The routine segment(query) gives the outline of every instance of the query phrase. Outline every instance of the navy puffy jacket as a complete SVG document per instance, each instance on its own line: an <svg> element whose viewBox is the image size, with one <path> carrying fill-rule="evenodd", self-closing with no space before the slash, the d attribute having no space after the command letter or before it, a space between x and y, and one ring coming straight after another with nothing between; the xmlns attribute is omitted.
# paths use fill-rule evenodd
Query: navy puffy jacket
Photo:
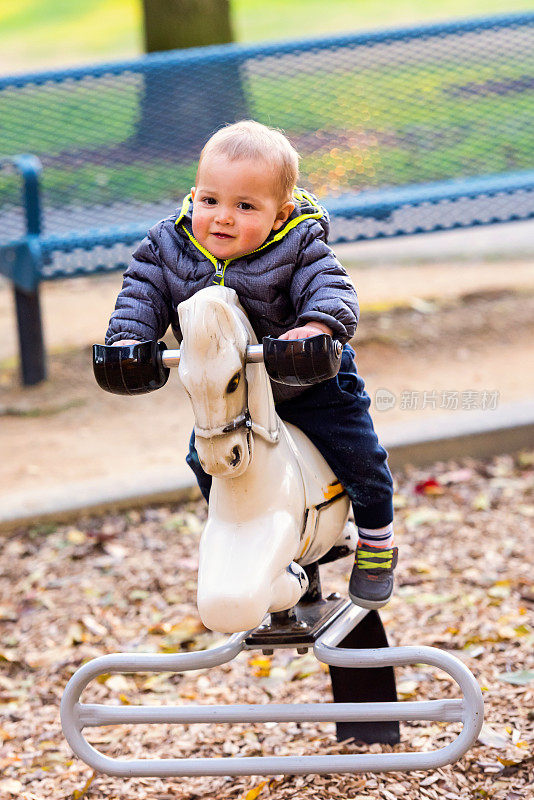
<svg viewBox="0 0 534 800"><path fill-rule="evenodd" d="M150 340L162 338L170 324L177 339L181 340L177 310L177 305L201 289L214 283L221 283L235 290L259 340L266 335L277 336L314 319L331 327L334 336L344 343L354 335L359 313L356 292L344 269L327 243L329 224L327 212L318 204L313 196L301 190L295 190L296 208L280 231L272 232L264 244L255 252L226 262L220 262L199 246L192 234L191 220L192 198L186 196L180 212L159 222L151 229L134 254L123 283L106 335L107 345L122 339ZM277 390L278 399L288 394Z"/></svg>

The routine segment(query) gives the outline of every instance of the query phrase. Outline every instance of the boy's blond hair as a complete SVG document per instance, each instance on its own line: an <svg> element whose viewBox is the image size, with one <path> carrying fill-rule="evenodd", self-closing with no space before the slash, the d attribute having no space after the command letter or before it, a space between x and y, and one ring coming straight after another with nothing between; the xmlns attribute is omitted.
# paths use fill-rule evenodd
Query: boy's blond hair
<svg viewBox="0 0 534 800"><path fill-rule="evenodd" d="M203 159L208 155L215 154L223 154L232 161L245 159L260 160L274 167L276 183L275 189L281 201L284 202L291 199L298 177L298 167L299 157L297 152L281 131L251 120L243 120L236 123L225 126L212 135L202 150L197 170L197 174Z"/></svg>

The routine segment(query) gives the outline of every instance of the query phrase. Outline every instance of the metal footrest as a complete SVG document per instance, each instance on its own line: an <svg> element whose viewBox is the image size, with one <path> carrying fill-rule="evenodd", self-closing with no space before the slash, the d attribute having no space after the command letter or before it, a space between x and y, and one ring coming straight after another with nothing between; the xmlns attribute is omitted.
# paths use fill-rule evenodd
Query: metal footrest
<svg viewBox="0 0 534 800"><path fill-rule="evenodd" d="M235 633L223 645L207 651L169 655L121 654L100 657L82 666L69 681L61 701L61 718L64 733L73 751L94 770L117 776L271 775L433 769L458 760L476 740L483 722L483 703L481 691L474 677L464 664L454 657L436 648L420 646L362 649L356 650L338 646L366 615L367 611L347 602L344 609L315 641L313 647L316 657L325 664L345 668L366 669L417 663L430 665L444 670L457 682L462 692L462 698L398 703L394 702L263 705L156 707L144 706L112 706L78 703L82 690L102 673L177 672L213 667L230 661L243 649L253 649L246 643L252 632ZM455 740L443 748L428 752L230 758L142 759L122 760L105 756L86 741L82 734L84 727L120 724L173 723L179 724L232 722L237 723L328 721L352 721L379 722L385 720L422 720L462 722L463 728Z"/></svg>

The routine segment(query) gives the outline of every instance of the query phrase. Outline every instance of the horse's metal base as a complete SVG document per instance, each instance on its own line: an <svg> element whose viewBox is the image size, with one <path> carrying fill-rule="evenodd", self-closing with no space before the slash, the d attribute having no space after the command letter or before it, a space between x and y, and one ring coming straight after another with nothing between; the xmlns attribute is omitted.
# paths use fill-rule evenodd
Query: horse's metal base
<svg viewBox="0 0 534 800"><path fill-rule="evenodd" d="M379 641L367 641L368 631L358 626L366 620L375 633L378 629L370 613L347 602L332 616L329 625L310 643L317 658L331 667L335 703L287 704L155 707L147 706L110 706L78 703L81 693L91 680L104 673L175 672L208 668L229 662L242 650L265 646L256 642L255 636L264 636L265 629L234 634L223 644L209 651L165 655L141 654L119 654L100 657L82 666L69 681L61 701L61 719L64 733L73 751L95 770L117 776L268 775L433 769L457 761L476 740L483 721L483 703L480 689L473 676L464 664L451 655L432 647L383 647ZM442 748L428 752L387 753L272 757L117 760L102 754L86 741L82 734L84 727L120 724L173 723L177 724L233 722L237 723L335 721L338 725L377 726L401 720L424 720L462 722L463 728L454 741ZM359 690L364 699L383 697L380 674L384 668L415 663L430 665L444 670L457 682L463 698L413 702L353 702ZM286 642L274 643L271 639L267 648L286 647ZM353 669L359 670L351 682L347 678ZM376 741L376 728L370 732L370 741ZM359 689L359 675L364 676L363 689Z"/></svg>
<svg viewBox="0 0 534 800"><path fill-rule="evenodd" d="M265 654L271 654L275 648L297 648L297 652L306 652L335 619L340 615L347 604L337 594L329 596L326 600L320 599L310 603L301 601L293 608L286 612L281 612L271 615L271 619L251 632L245 640L245 646L249 649L262 649Z"/></svg>

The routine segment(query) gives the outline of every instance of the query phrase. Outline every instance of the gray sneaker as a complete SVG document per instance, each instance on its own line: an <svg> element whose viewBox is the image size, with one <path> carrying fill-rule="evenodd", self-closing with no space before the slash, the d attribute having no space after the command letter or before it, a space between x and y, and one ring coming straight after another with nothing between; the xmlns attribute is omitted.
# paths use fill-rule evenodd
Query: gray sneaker
<svg viewBox="0 0 534 800"><path fill-rule="evenodd" d="M363 545L358 545L355 556L355 561L349 582L349 596L353 603L366 609L378 609L388 602L392 594L394 581L393 571L397 563L398 557L398 547L383 549Z"/></svg>

